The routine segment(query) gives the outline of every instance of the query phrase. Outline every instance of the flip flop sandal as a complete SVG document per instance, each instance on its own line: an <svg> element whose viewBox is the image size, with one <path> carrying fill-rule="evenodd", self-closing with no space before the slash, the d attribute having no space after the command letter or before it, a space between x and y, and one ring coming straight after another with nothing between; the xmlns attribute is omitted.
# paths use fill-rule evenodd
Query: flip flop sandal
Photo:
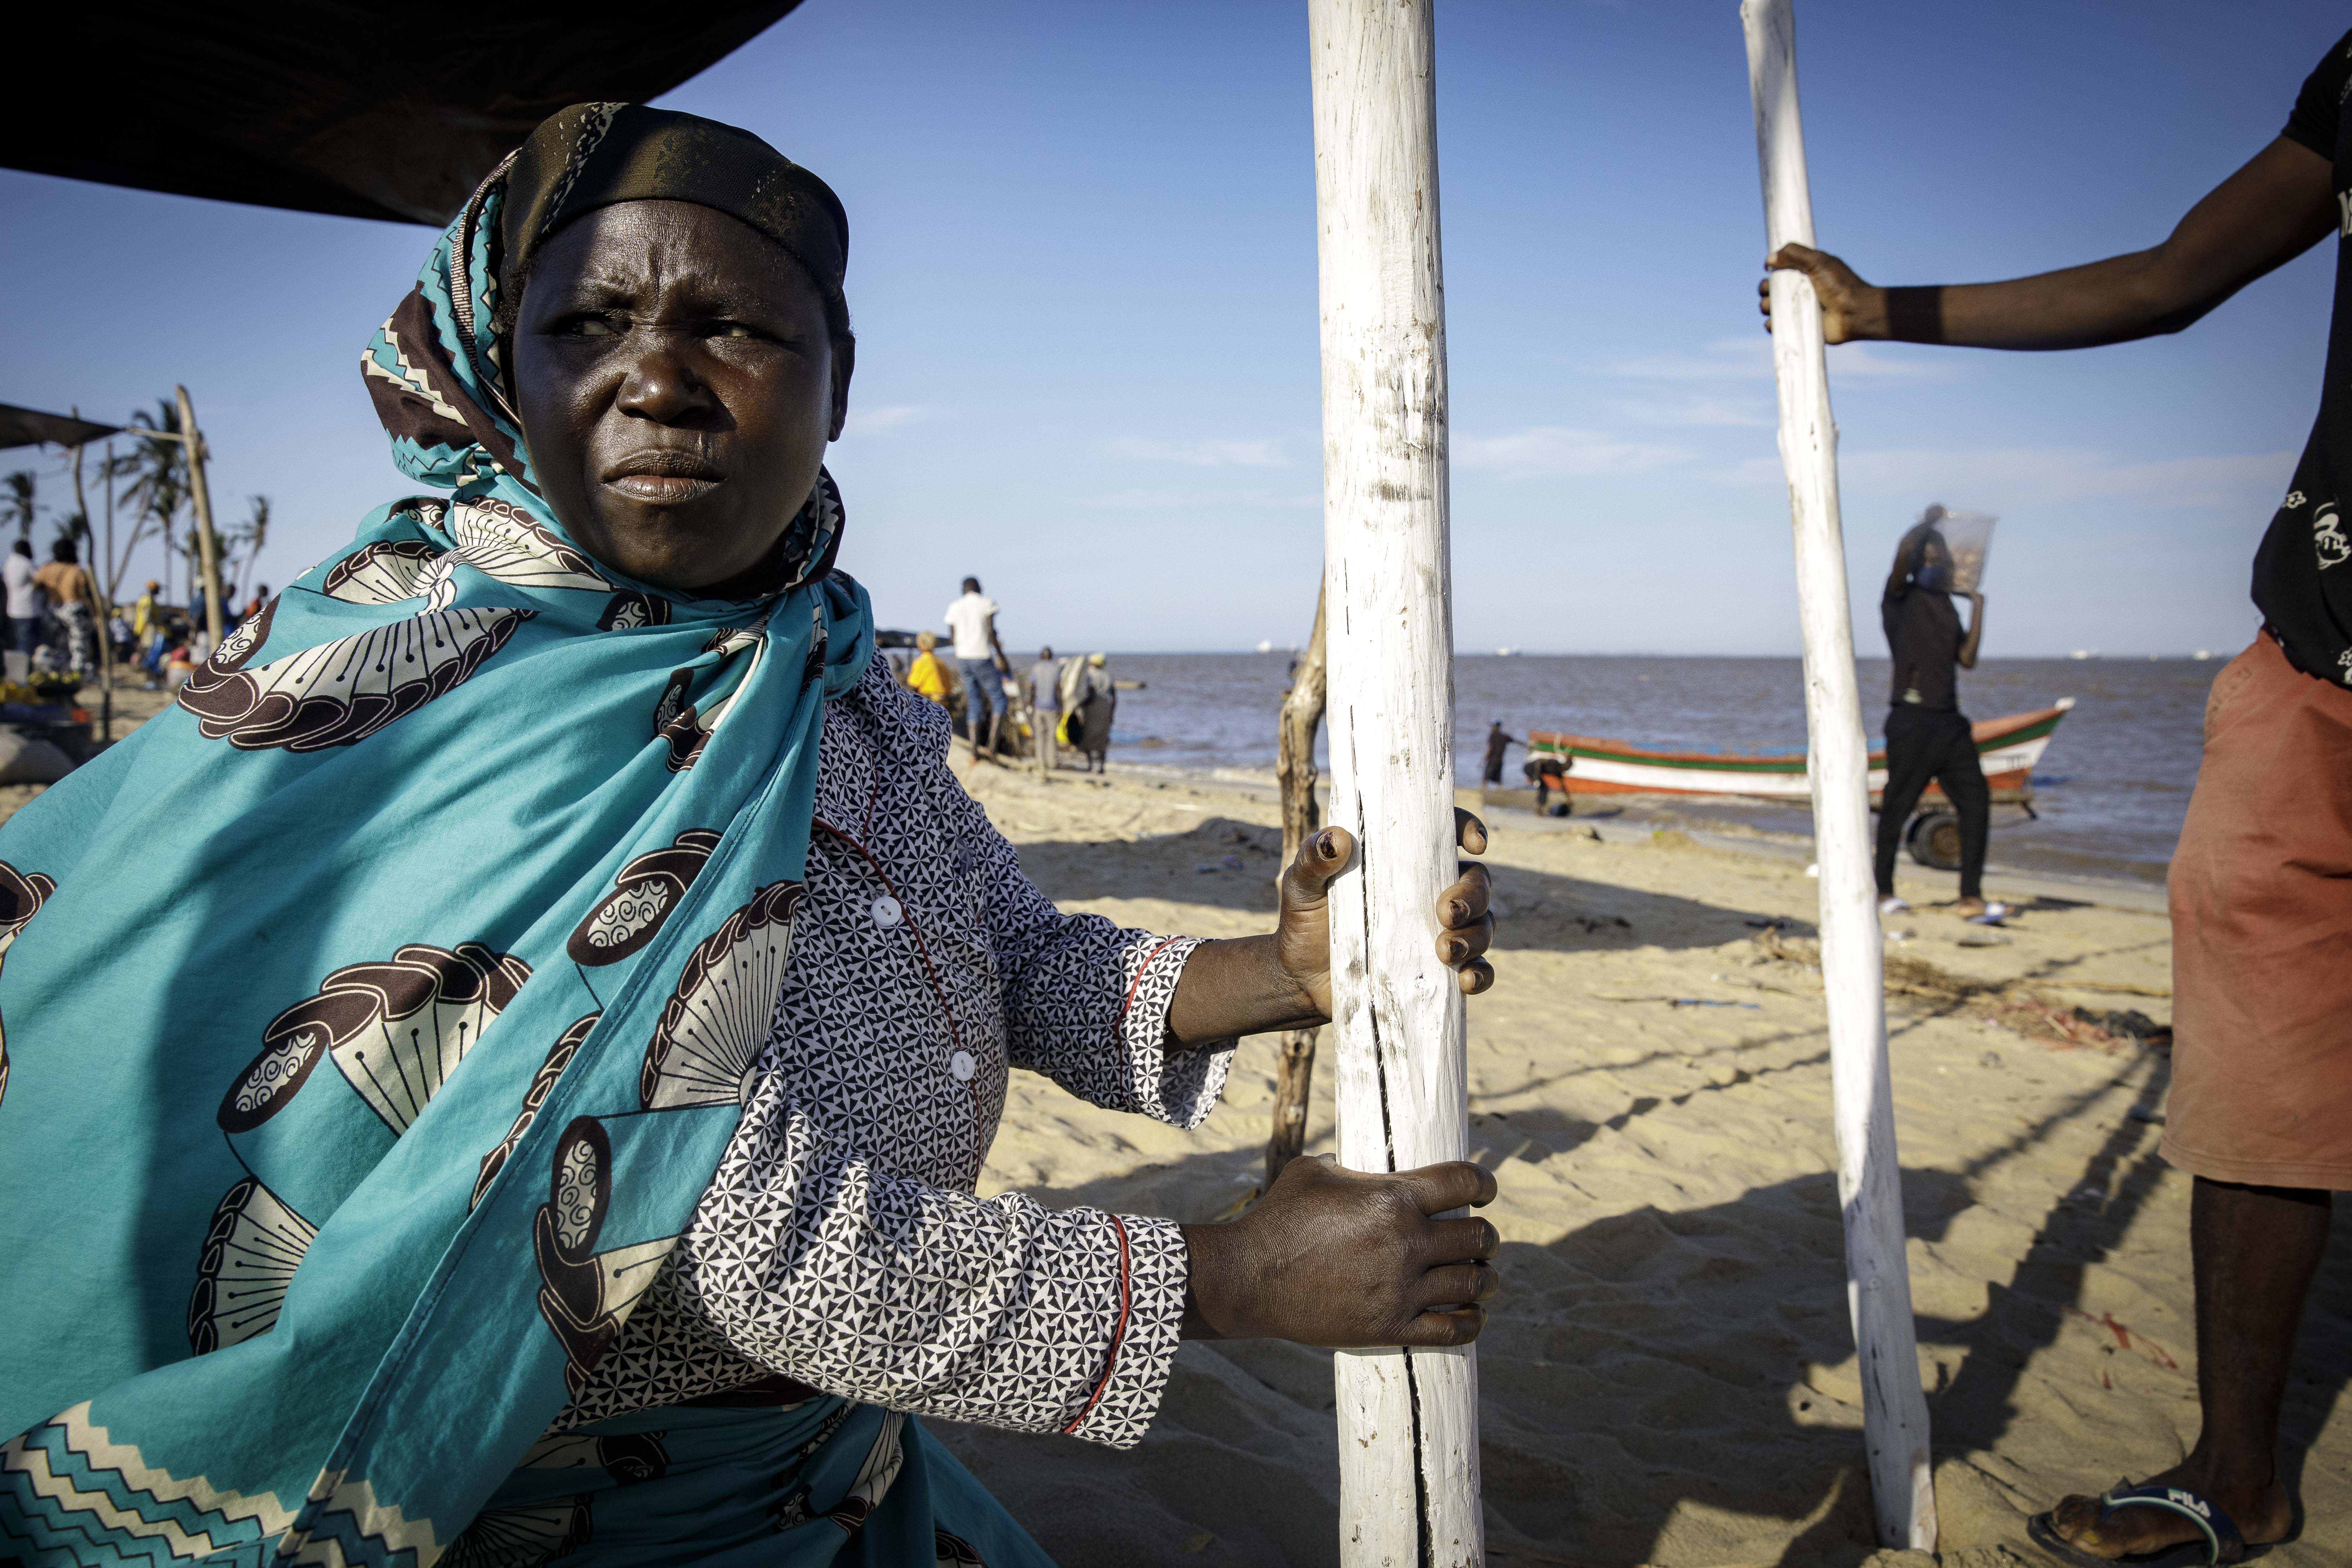
<svg viewBox="0 0 2352 1568"><path fill-rule="evenodd" d="M2008 905L1998 902L1988 903L1983 912L1974 916L1967 917L1968 923L1985 925L2000 925L2011 911Z"/></svg>
<svg viewBox="0 0 2352 1568"><path fill-rule="evenodd" d="M2125 1508L2154 1508L2178 1514L2199 1527L2202 1539L2170 1545L2156 1552L2116 1558L2096 1555L2059 1536L2051 1512L2035 1515L2028 1522L2028 1533L2036 1545L2062 1561L2086 1568L2187 1568L2238 1563L2267 1552L2267 1546L2249 1546L2229 1515L2204 1498L2184 1489L2152 1483L2135 1485L2125 1480L2101 1496L2097 1524L2102 1526Z"/></svg>

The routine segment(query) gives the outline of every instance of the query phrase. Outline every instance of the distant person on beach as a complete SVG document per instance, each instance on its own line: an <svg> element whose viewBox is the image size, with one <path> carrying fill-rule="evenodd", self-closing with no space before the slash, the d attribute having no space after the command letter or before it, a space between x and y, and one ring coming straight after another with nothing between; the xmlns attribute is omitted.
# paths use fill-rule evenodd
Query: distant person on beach
<svg viewBox="0 0 2352 1568"><path fill-rule="evenodd" d="M1056 735L1060 719L1059 665L1050 646L1042 647L1027 676L1036 758L1042 770L1052 772L1059 765Z"/></svg>
<svg viewBox="0 0 2352 1568"><path fill-rule="evenodd" d="M1497 719L1492 723L1485 743L1483 783L1487 787L1501 787L1504 776L1505 755L1507 746L1525 744L1519 739L1507 734L1501 721Z"/></svg>
<svg viewBox="0 0 2352 1568"><path fill-rule="evenodd" d="M948 707L951 682L943 662L936 654L937 636L929 629L916 633L917 656L908 668L906 683L909 689L943 707Z"/></svg>
<svg viewBox="0 0 2352 1568"><path fill-rule="evenodd" d="M58 620L66 647L68 668L79 677L95 671L99 662L96 643L100 609L99 596L92 576L79 563L76 544L70 536L61 535L52 542L52 560L40 567L34 579L47 596L51 612Z"/></svg>
<svg viewBox="0 0 2352 1568"><path fill-rule="evenodd" d="M158 580L149 579L134 605L132 614L133 662L146 674L145 689L160 689L160 676L165 647L164 606L159 596L162 585Z"/></svg>
<svg viewBox="0 0 2352 1568"><path fill-rule="evenodd" d="M991 693L1000 691L1000 675L1012 668L999 643L994 618L1000 609L995 601L983 595L977 577L963 578L961 595L948 606L944 617L951 632L954 651L964 688L965 718L975 763L985 754L992 761L992 718L999 705L991 701Z"/></svg>
<svg viewBox="0 0 2352 1568"><path fill-rule="evenodd" d="M40 591L37 585L32 546L28 540L17 539L0 569L0 582L5 582L5 611L9 627L5 653L5 674L10 681L22 687L29 681L32 656L39 646L44 618Z"/></svg>
<svg viewBox="0 0 2352 1568"><path fill-rule="evenodd" d="M1894 871L1906 825L1930 781L1939 784L1958 815L1961 846L1958 912L1963 918L1995 922L2006 917L2007 907L1984 901L1981 886L1990 826L1990 791L1983 775L1969 721L1958 709L1955 668L1975 668L1984 627L1984 595L1971 591L1969 623L1964 633L1950 598L1951 555L1938 525L1947 514L1942 505L1932 505L1899 543L1882 597L1881 617L1893 658L1893 683L1885 731L1886 776L1877 828L1874 868L1881 913L1899 913L1910 908L1895 891Z"/></svg>
<svg viewBox="0 0 2352 1568"><path fill-rule="evenodd" d="M257 586L238 616L239 620L247 620L257 614L268 602L270 596L269 584L261 582Z"/></svg>
<svg viewBox="0 0 2352 1568"><path fill-rule="evenodd" d="M2175 1040L2162 1155L2195 1176L2189 1233L2196 1295L2200 1433L2188 1457L2137 1487L2068 1498L2030 1523L2037 1542L2072 1562L2137 1560L2181 1546L2234 1563L2242 1548L2284 1540L2298 1512L2276 1458L2279 1420L2305 1296L2326 1249L2333 1191L2352 1190L2352 909L2340 871L2352 854L2352 571L2334 570L2352 560L2352 272L2340 242L2352 237L2352 140L2342 107L2352 80L2352 33L2330 47L2303 87L2281 134L2193 207L2156 247L2040 276L1989 284L1888 288L1868 285L1836 256L1790 245L1767 262L1804 271L1821 297L1827 341L1889 340L2023 350L2082 348L2181 331L2255 279L2329 237L2340 241L2324 389L2312 435L2254 559L2252 597L2263 623L2255 641L2214 680L2205 716L2202 763L2168 878L2173 937Z"/></svg>
<svg viewBox="0 0 2352 1568"><path fill-rule="evenodd" d="M1099 651L1088 655L1077 682L1076 716L1077 745L1086 757L1087 771L1101 773L1107 771L1106 755L1110 740L1117 702L1116 686L1107 668L1107 656Z"/></svg>
<svg viewBox="0 0 2352 1568"><path fill-rule="evenodd" d="M1565 776L1573 765L1572 758L1552 752L1528 758L1523 764L1523 777L1533 786L1536 795L1534 809L1538 815L1567 816L1572 810ZM1549 795L1556 790L1561 797L1557 806L1549 804Z"/></svg>

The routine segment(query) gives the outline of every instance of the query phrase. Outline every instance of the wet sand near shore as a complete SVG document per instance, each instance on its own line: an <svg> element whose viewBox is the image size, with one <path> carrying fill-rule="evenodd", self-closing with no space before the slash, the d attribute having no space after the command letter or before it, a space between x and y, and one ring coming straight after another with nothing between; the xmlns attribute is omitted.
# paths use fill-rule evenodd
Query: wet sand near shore
<svg viewBox="0 0 2352 1568"><path fill-rule="evenodd" d="M1500 907L1496 989L1469 1006L1472 1150L1499 1178L1505 1286L1480 1348L1487 1539L1496 1563L1711 1568L1769 1564L1927 1568L1927 1556L1875 1552L1862 1462L1860 1394L1844 1300L1820 973L1810 965L1815 889L1800 864L1731 852L1675 833L1605 840L1496 812L1491 854ZM2158 1158L2168 1056L2079 1018L2125 1009L2168 1021L2168 925L2156 912L2040 900L1994 933L1928 907L1891 921L1889 1028L1923 1377L1930 1394L1943 1565L2047 1563L2023 1534L2030 1512L2174 1464L2196 1435L2186 1177ZM943 1438L1064 1563L1307 1564L1336 1562L1339 1524L1329 1355L1280 1343L1185 1344L1157 1424L1133 1452L942 1424ZM1264 793L1114 776L1108 781L987 768L970 785L1056 902L1163 931L1234 936L1270 929L1279 837ZM1244 1041L1222 1107L1192 1134L1082 1105L1041 1078L1017 1071L982 1188L1198 1221L1234 1212L1256 1189L1275 1078L1272 1038ZM2336 1411L2352 1354L2352 1237L2343 1238L2316 1286L2285 1419L2289 1466L2308 1512L2301 1540L2267 1558L2285 1568L2352 1563L2352 1419ZM1308 1150L1332 1148L1328 1057L1318 1074ZM1902 885L1915 903L1950 897L1948 878Z"/></svg>

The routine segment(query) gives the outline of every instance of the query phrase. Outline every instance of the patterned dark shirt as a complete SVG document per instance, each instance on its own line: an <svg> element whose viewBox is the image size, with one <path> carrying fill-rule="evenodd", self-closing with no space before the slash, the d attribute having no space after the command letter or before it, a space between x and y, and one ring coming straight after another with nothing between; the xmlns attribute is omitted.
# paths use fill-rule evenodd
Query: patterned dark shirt
<svg viewBox="0 0 2352 1568"><path fill-rule="evenodd" d="M1185 1247L1174 1223L1085 1209L1050 1212L1015 1193L983 1202L972 1194L1003 1107L1010 1066L1035 1069L1091 1103L1192 1128L1215 1106L1234 1042L1191 1051L1166 1047L1166 1014L1194 938L1165 937L1056 910L1024 876L1015 854L946 767L949 715L895 685L878 659L858 689L829 705L822 734L815 827L775 1030L751 1081L741 1123L679 1245L593 1378L551 1430L741 1388L779 1374L848 1398L921 1414L1132 1446L1151 1420L1175 1351L1187 1276Z"/></svg>

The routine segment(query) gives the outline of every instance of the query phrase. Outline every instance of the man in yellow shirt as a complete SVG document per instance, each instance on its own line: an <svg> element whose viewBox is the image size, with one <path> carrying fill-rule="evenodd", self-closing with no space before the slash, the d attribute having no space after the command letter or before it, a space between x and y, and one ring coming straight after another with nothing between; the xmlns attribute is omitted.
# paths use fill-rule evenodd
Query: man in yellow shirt
<svg viewBox="0 0 2352 1568"><path fill-rule="evenodd" d="M933 651L937 644L936 635L928 630L917 633L916 645L919 651L908 672L907 682L909 689L944 707L948 705L950 684L945 667Z"/></svg>

